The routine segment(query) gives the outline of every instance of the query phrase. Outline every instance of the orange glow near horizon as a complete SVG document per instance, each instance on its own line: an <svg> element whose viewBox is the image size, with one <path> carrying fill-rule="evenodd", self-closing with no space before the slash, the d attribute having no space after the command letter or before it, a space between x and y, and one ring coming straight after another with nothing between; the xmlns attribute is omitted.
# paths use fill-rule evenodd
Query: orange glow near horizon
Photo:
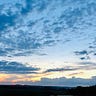
<svg viewBox="0 0 96 96"><path fill-rule="evenodd" d="M5 81L9 78L10 78L10 75L6 74L0 74L0 82L4 82Z"/></svg>
<svg viewBox="0 0 96 96"><path fill-rule="evenodd" d="M91 71L87 70L89 71L83 70L78 70L80 71L67 72L69 71L65 72L53 72L45 73L31 74L0 74L0 83L6 82L4 83L9 82L12 84L15 84L19 82L36 82L41 81L42 78L47 78L51 79L64 77L69 78L75 77L76 78L83 78L88 79L92 77L92 75L93 77L95 72L96 74L96 70L89 70Z"/></svg>

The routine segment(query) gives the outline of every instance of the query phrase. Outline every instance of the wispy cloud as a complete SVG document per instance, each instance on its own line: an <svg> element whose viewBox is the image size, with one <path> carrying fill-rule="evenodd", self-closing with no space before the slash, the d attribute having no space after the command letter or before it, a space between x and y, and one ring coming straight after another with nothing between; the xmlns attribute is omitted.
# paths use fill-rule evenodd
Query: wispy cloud
<svg viewBox="0 0 96 96"><path fill-rule="evenodd" d="M79 62L78 64L84 65L88 65L93 66L91 65L96 65L96 63L94 62L88 61L90 62L87 61L85 62Z"/></svg>
<svg viewBox="0 0 96 96"><path fill-rule="evenodd" d="M73 71L79 69L77 68L56 68L52 69L49 69L44 72L45 73L52 72L56 72L69 71Z"/></svg>

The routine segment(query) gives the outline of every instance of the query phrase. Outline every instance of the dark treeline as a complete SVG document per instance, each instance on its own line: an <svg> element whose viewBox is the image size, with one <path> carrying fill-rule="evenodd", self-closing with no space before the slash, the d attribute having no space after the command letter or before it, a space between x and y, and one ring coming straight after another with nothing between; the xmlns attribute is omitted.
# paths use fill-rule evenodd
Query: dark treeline
<svg viewBox="0 0 96 96"><path fill-rule="evenodd" d="M0 96L49 96L53 95L51 96L65 95L80 96L96 96L96 86L84 87L79 87L81 86L72 88L68 87L58 87L44 86L31 86L23 85L25 86L21 85L0 85Z"/></svg>
<svg viewBox="0 0 96 96"><path fill-rule="evenodd" d="M83 87L80 86L76 87L66 90L66 94L70 94L74 96L96 96L96 84L95 86Z"/></svg>

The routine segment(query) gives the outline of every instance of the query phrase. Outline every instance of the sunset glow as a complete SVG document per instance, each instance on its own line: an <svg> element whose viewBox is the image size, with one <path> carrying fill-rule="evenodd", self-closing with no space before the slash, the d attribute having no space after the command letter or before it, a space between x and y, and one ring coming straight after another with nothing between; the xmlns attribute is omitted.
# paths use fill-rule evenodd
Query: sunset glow
<svg viewBox="0 0 96 96"><path fill-rule="evenodd" d="M52 85L61 86L70 86L84 85L84 86L88 85L92 85L96 84L96 11L96 0L4 0L0 0L0 84L9 84L42 85L49 85L54 86ZM76 84L72 85L73 83L71 82L76 82Z"/></svg>

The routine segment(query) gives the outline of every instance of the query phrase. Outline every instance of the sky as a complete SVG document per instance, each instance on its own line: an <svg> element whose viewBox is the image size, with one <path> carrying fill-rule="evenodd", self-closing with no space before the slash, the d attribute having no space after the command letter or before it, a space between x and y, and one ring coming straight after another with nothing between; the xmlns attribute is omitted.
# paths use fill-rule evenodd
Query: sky
<svg viewBox="0 0 96 96"><path fill-rule="evenodd" d="M28 85L57 86L84 86L95 85L96 83L96 0L0 0L0 84L24 84Z"/></svg>

